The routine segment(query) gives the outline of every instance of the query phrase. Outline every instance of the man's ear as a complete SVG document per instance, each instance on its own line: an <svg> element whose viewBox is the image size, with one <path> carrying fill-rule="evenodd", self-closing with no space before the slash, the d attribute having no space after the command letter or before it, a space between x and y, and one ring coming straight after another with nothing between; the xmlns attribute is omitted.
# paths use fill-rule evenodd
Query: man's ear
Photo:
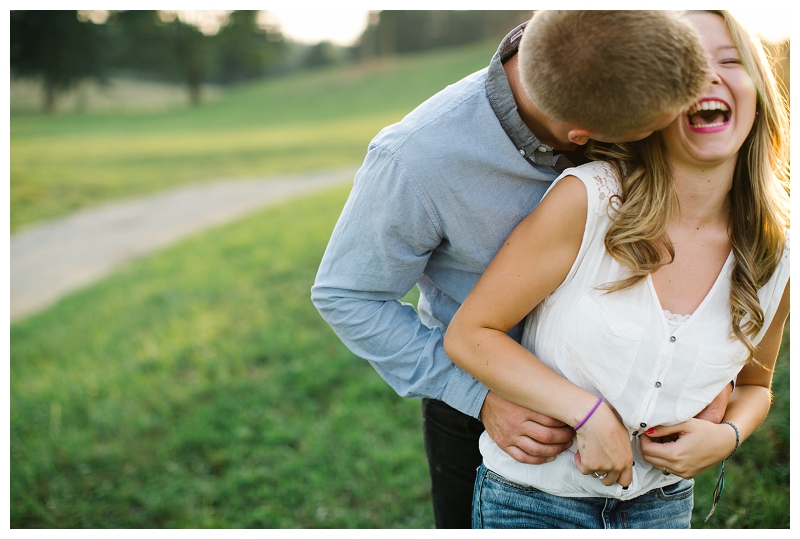
<svg viewBox="0 0 800 539"><path fill-rule="evenodd" d="M581 128L572 128L568 133L568 140L574 144L583 145L587 143L588 141L594 134L593 132L587 129Z"/></svg>

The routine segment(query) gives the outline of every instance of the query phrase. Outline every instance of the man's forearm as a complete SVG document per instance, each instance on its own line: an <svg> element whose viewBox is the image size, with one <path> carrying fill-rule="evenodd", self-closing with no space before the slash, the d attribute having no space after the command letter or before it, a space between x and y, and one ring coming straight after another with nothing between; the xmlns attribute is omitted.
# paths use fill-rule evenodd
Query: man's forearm
<svg viewBox="0 0 800 539"><path fill-rule="evenodd" d="M702 419L714 423L720 423L725 415L727 406L730 399L734 384L732 381L722 390L708 406L695 416L698 419Z"/></svg>
<svg viewBox="0 0 800 539"><path fill-rule="evenodd" d="M342 341L354 354L367 360L381 376L400 396L414 398L431 398L440 400L468 415L478 417L488 390L471 376L453 364L446 355L443 348L443 334L439 328L428 328L422 323L413 307L392 300L386 301L347 297L347 291L333 289L315 285L312 289L312 300L322 316L331 326Z"/></svg>

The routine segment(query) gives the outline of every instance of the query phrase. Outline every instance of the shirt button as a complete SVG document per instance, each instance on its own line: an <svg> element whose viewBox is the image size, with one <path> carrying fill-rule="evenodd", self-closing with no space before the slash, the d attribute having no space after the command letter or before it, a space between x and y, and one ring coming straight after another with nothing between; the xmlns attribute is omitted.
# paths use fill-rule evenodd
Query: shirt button
<svg viewBox="0 0 800 539"><path fill-rule="evenodd" d="M523 156L527 155L526 154L525 150L523 149L519 149L519 153Z"/></svg>
<svg viewBox="0 0 800 539"><path fill-rule="evenodd" d="M640 427L643 429L647 427L647 424L643 422L641 424L640 422Z"/></svg>
<svg viewBox="0 0 800 539"><path fill-rule="evenodd" d="M543 146L540 146L536 149L540 152L546 152L547 150L547 148L546 147L542 145Z"/></svg>
<svg viewBox="0 0 800 539"><path fill-rule="evenodd" d="M675 341L676 343L676 338L675 336L671 336L670 338L670 342L674 343Z"/></svg>
<svg viewBox="0 0 800 539"><path fill-rule="evenodd" d="M660 383L662 382L658 381L655 383L655 387L657 388L660 388L662 384Z"/></svg>

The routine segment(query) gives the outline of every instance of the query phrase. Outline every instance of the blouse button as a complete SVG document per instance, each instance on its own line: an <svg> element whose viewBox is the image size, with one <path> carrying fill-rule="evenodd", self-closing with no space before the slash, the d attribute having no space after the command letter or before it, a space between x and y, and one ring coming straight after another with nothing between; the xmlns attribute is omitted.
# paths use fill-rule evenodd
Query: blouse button
<svg viewBox="0 0 800 539"><path fill-rule="evenodd" d="M670 338L670 342L674 343L675 341L676 343L676 338L675 336L671 336Z"/></svg>
<svg viewBox="0 0 800 539"><path fill-rule="evenodd" d="M643 422L641 424L640 422L640 427L643 429L647 427L647 424Z"/></svg>
<svg viewBox="0 0 800 539"><path fill-rule="evenodd" d="M537 148L538 151L543 153L547 151L547 148L544 146L542 145Z"/></svg>
<svg viewBox="0 0 800 539"><path fill-rule="evenodd" d="M527 155L526 154L525 150L523 149L519 149L519 153L523 156Z"/></svg>
<svg viewBox="0 0 800 539"><path fill-rule="evenodd" d="M655 387L657 388L660 388L662 384L660 383L662 382L658 381L655 383Z"/></svg>

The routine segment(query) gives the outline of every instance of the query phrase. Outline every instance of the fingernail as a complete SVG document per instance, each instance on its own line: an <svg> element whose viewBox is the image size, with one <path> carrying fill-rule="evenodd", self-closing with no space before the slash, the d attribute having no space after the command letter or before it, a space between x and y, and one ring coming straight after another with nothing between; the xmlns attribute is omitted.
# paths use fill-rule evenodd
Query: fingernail
<svg viewBox="0 0 800 539"><path fill-rule="evenodd" d="M550 457L546 459L546 461L547 463L552 462L557 458L554 456L552 457Z"/></svg>
<svg viewBox="0 0 800 539"><path fill-rule="evenodd" d="M646 431L646 434L650 435L654 434L655 430L654 428L651 428Z"/></svg>

